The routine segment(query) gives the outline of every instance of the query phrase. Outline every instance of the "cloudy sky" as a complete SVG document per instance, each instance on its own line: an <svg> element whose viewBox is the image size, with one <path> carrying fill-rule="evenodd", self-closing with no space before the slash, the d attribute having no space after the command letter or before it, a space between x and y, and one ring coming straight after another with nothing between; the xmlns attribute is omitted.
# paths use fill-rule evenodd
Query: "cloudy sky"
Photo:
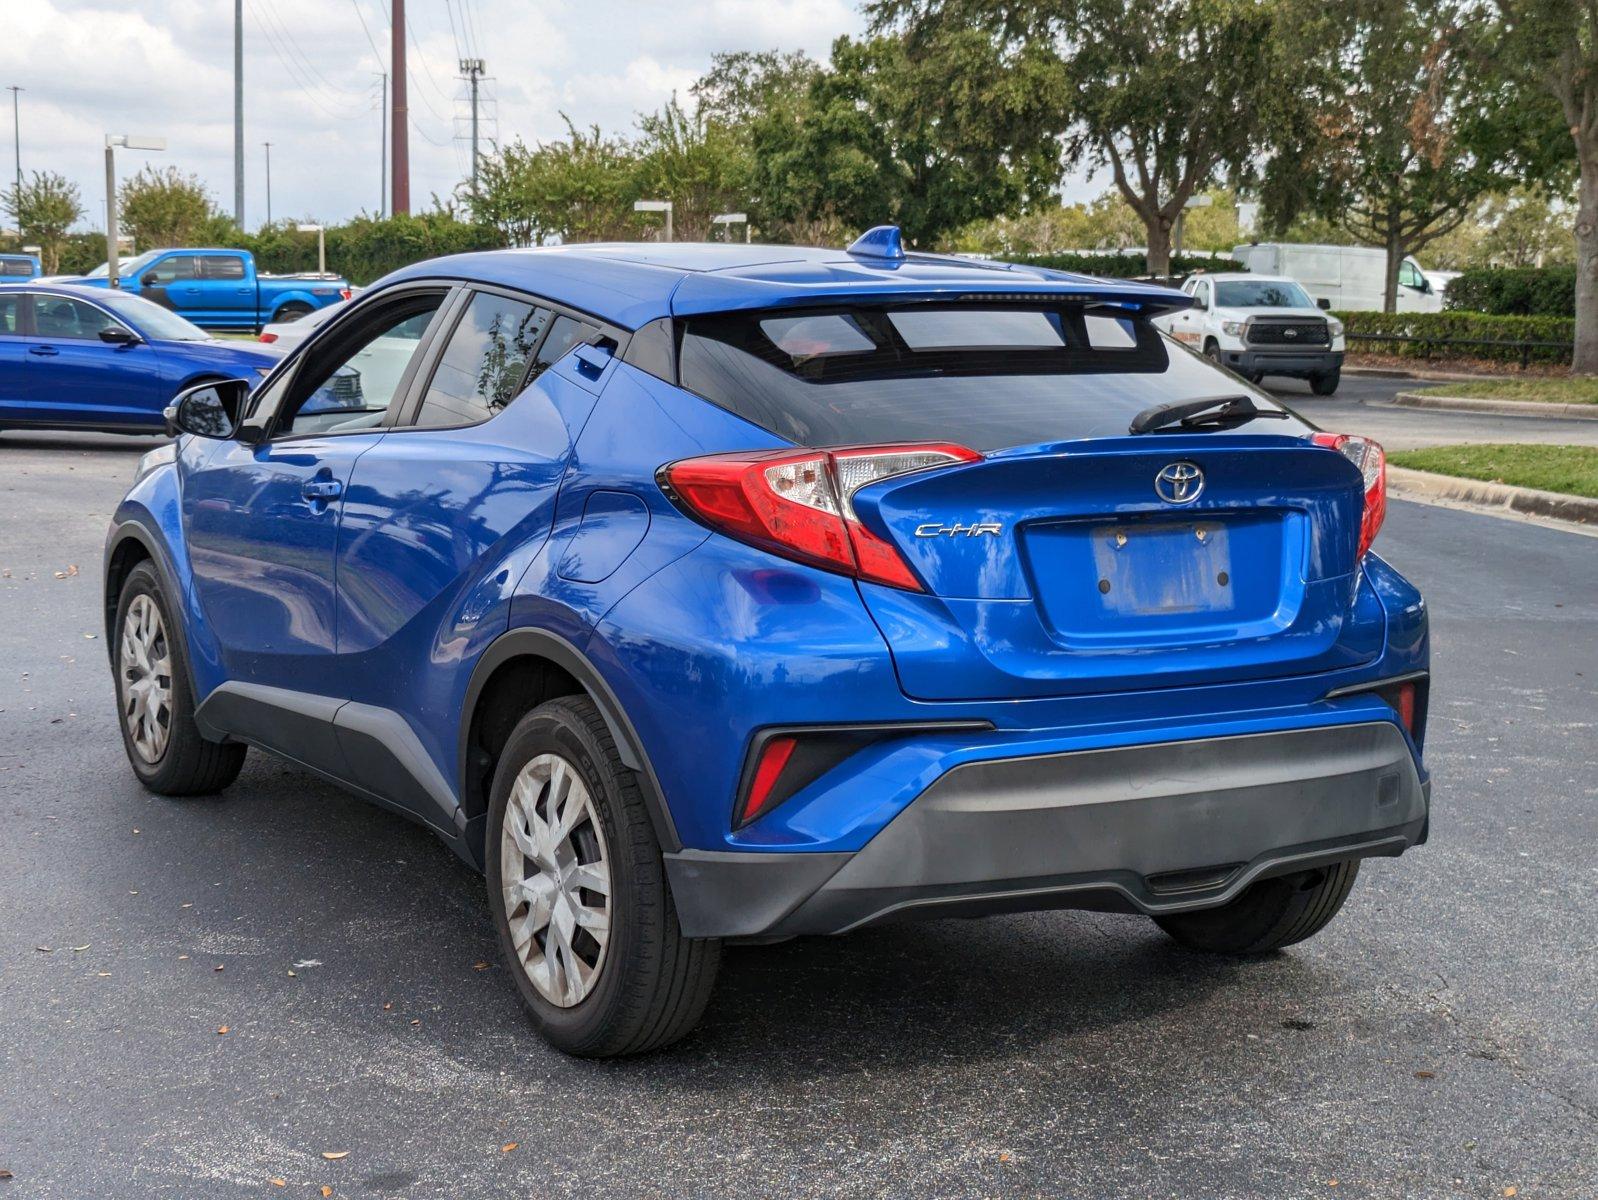
<svg viewBox="0 0 1598 1200"><path fill-rule="evenodd" d="M448 194L467 170L466 144L454 137L466 112L457 64L462 54L484 58L497 106L497 136L535 140L559 134L561 111L579 122L618 131L690 84L722 50L801 49L822 58L836 35L860 32L863 22L852 0L695 0L694 4L616 0L409 0L412 208L424 207L433 193ZM22 169L59 171L79 184L90 224L103 222L103 135L109 132L165 136L169 148L162 154L120 151L118 169L123 178L147 161L198 173L225 208L232 205L232 0L0 0L0 86L20 85ZM337 220L378 204L380 124L377 73L387 69L388 0L245 0L246 224L252 228L266 218L264 142L272 142L272 215ZM13 166L10 139L0 135L0 178L9 178Z"/></svg>

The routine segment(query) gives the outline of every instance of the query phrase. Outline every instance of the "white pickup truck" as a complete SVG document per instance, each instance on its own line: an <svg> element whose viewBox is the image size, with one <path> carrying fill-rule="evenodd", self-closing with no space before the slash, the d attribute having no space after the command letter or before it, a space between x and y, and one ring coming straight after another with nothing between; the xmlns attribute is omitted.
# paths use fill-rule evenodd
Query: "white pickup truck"
<svg viewBox="0 0 1598 1200"><path fill-rule="evenodd" d="M1195 297L1191 309L1154 318L1154 324L1219 363L1256 382L1268 374L1307 379L1315 395L1332 395L1338 387L1345 347L1343 323L1321 310L1297 282L1286 278L1243 273L1197 274L1183 283L1183 290Z"/></svg>

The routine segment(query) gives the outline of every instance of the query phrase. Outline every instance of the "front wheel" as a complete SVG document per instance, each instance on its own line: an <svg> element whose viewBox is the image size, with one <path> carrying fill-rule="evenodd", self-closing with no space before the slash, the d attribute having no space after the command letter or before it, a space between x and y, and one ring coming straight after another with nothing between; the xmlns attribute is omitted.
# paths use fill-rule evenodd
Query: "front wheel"
<svg viewBox="0 0 1598 1200"><path fill-rule="evenodd" d="M1359 862L1351 859L1323 868L1259 881L1249 886L1234 900L1217 908L1155 917L1155 921L1168 935L1189 949L1227 955L1258 955L1305 940L1324 928L1338 913L1357 878Z"/></svg>
<svg viewBox="0 0 1598 1200"><path fill-rule="evenodd" d="M1331 396L1337 391L1340 381L1340 370L1334 371L1319 373L1310 377L1311 390L1314 394L1320 396Z"/></svg>
<svg viewBox="0 0 1598 1200"><path fill-rule="evenodd" d="M584 1057L608 1057L656 1050L683 1038L695 1027L707 1003L719 964L720 942L682 937L654 830L635 776L621 761L605 721L587 697L566 697L542 704L515 727L501 755L493 781L486 850L487 886L501 951L527 1012L544 1037L563 1052Z"/></svg>
<svg viewBox="0 0 1598 1200"><path fill-rule="evenodd" d="M174 621L158 577L149 562L141 562L129 573L120 594L114 628L115 644L113 648L121 733L130 764L143 785L160 795L181 796L215 793L230 784L241 771L247 751L245 745L214 743L203 738L194 720L194 706L181 631Z"/></svg>

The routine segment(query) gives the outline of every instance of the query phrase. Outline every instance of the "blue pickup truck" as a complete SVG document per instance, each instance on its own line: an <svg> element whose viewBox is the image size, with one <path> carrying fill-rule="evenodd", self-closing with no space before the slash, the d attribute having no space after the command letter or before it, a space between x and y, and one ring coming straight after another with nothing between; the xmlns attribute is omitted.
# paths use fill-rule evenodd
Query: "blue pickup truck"
<svg viewBox="0 0 1598 1200"><path fill-rule="evenodd" d="M315 310L350 297L350 286L340 277L319 274L275 275L258 273L252 253L239 249L152 249L119 267L121 289L160 304L205 329L258 331L264 324L295 320ZM107 275L100 274L72 281L87 286L107 287Z"/></svg>
<svg viewBox="0 0 1598 1200"><path fill-rule="evenodd" d="M4 281L33 279L41 276L41 263L39 258L29 254L5 253L0 255L0 280Z"/></svg>

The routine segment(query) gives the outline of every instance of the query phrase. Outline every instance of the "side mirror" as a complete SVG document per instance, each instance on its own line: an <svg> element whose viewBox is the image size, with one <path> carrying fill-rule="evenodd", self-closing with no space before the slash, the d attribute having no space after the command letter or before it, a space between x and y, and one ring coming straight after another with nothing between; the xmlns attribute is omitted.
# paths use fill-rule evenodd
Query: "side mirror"
<svg viewBox="0 0 1598 1200"><path fill-rule="evenodd" d="M1331 303L1329 298L1321 297L1316 300L1316 304L1319 309L1327 311L1331 310Z"/></svg>
<svg viewBox="0 0 1598 1200"><path fill-rule="evenodd" d="M164 411L169 435L187 433L210 439L225 440L235 437L242 423L252 384L241 378L195 385L179 393Z"/></svg>
<svg viewBox="0 0 1598 1200"><path fill-rule="evenodd" d="M151 288L159 286L160 282L156 274L152 272L140 277L139 282L141 287Z"/></svg>
<svg viewBox="0 0 1598 1200"><path fill-rule="evenodd" d="M100 330L98 335L101 341L110 344L120 346L130 346L140 344L143 340L132 331L124 327L118 326L111 326Z"/></svg>

